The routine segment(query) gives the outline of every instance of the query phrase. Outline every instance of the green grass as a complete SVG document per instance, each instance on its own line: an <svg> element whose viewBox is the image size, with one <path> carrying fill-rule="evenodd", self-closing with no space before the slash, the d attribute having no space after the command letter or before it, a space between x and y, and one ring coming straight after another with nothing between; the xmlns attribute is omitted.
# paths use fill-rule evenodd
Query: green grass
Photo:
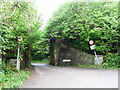
<svg viewBox="0 0 120 90"><path fill-rule="evenodd" d="M77 64L76 67L83 67L88 68L92 68L105 69L118 69L120 68L110 67L105 67L102 65L83 65Z"/></svg>
<svg viewBox="0 0 120 90"><path fill-rule="evenodd" d="M0 90L3 88L20 88L21 86L25 80L25 79L29 77L30 73L29 71L12 71L8 73L4 73L2 70L0 73Z"/></svg>
<svg viewBox="0 0 120 90"><path fill-rule="evenodd" d="M46 64L50 63L46 60L39 60L37 61L32 61L32 63L38 63Z"/></svg>

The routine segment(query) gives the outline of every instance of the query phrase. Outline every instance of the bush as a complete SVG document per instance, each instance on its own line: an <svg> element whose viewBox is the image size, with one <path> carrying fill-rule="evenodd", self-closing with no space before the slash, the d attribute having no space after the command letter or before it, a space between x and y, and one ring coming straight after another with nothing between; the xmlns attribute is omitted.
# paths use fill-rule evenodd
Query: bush
<svg viewBox="0 0 120 90"><path fill-rule="evenodd" d="M18 88L22 85L24 80L27 78L28 78L28 77L30 73L31 72L25 71L13 71L8 67L6 66L4 62L2 62L2 70L0 72L0 90L4 88Z"/></svg>
<svg viewBox="0 0 120 90"><path fill-rule="evenodd" d="M28 79L29 73L29 72L24 71L20 71L16 72L12 71L13 72L9 73L0 72L0 90L4 88L20 88L20 87L23 83L23 82L27 77Z"/></svg>
<svg viewBox="0 0 120 90"><path fill-rule="evenodd" d="M5 73L11 73L13 71L11 69L7 67L4 61L2 63L2 69L4 72Z"/></svg>
<svg viewBox="0 0 120 90"><path fill-rule="evenodd" d="M118 53L109 53L108 55L108 59L103 65L104 68L120 68L120 55L119 57Z"/></svg>

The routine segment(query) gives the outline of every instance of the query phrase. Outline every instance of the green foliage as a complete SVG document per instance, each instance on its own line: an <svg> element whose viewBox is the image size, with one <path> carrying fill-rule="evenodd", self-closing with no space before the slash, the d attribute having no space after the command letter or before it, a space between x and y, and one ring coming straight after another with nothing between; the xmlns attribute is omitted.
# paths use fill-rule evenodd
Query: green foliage
<svg viewBox="0 0 120 90"><path fill-rule="evenodd" d="M2 52L3 58L5 58L7 60L11 58L16 58L18 46L17 36L22 36L24 39L24 41L20 42L20 56L21 58L24 57L23 54L24 56L23 52L27 52L28 49L30 49L32 50L32 54L35 54L37 50L38 51L40 52L40 48L37 49L39 46L38 47L37 42L42 39L39 39L41 36L42 38L40 29L41 25L41 16L39 16L35 7L34 8L34 3L28 2L18 2L18 7L17 5L16 10L14 5L17 4L17 3L13 1L13 4L10 3L5 0L2 0L5 2L0 3L1 7L1 11L3 14L0 21L1 26L0 27L2 31ZM13 15L9 18L8 18L12 13L14 14ZM13 12L14 10L16 11L14 13ZM30 56L29 54L26 55ZM29 45L30 47L30 48L28 47ZM37 47L36 46L37 44Z"/></svg>
<svg viewBox="0 0 120 90"><path fill-rule="evenodd" d="M30 73L27 71L23 71L13 72L13 71L10 73L5 74L4 72L0 72L0 89L5 88L20 88L23 83L23 82L27 77L28 79L28 77Z"/></svg>
<svg viewBox="0 0 120 90"><path fill-rule="evenodd" d="M3 88L20 88L21 84L22 85L26 78L28 78L30 73L29 71L13 71L5 65L4 61L2 65L2 70L0 72L0 90Z"/></svg>
<svg viewBox="0 0 120 90"><path fill-rule="evenodd" d="M38 33L38 37L39 37L36 42L32 43L32 47L33 45L32 50L32 60L34 61L38 60L39 61L46 59L48 59L49 53L48 55L49 51L49 40L46 36L46 32L44 31L42 31Z"/></svg>
<svg viewBox="0 0 120 90"><path fill-rule="evenodd" d="M6 65L3 61L2 64L2 69L4 72L5 73L12 73L12 70L6 66Z"/></svg>
<svg viewBox="0 0 120 90"><path fill-rule="evenodd" d="M15 52L18 45L17 38L17 36L21 36L25 39L24 40L21 44L21 50L25 50L27 48L26 46L27 44L31 44L32 42L36 40L35 35L34 31L35 32L38 32L39 27L41 26L41 22L40 18L37 14L37 12L35 8L30 6L34 5L32 3L24 2L20 2L18 3L19 7L15 7L17 8L12 17L8 19L4 24L3 22L1 27L2 31L3 53L6 54L7 54L8 50L12 51L14 50ZM5 16L1 17L3 18L3 20L12 13L10 13L10 8L14 6L8 2L5 2L3 8L2 7L3 11L3 12ZM13 8L12 10L14 10Z"/></svg>
<svg viewBox="0 0 120 90"><path fill-rule="evenodd" d="M120 68L120 55L119 57L118 53L109 53L108 55L108 59L103 65L104 68Z"/></svg>
<svg viewBox="0 0 120 90"><path fill-rule="evenodd" d="M54 38L57 37L62 38L64 39L66 44L70 44L69 45L87 52L92 53L94 53L90 50L89 46L88 41L92 39L95 41L96 48L96 52L97 50L99 54L106 54L109 52L116 52L120 42L119 40L120 36L118 26L118 3L116 2L91 2L87 3L83 2L70 2L61 6L54 14L51 20L50 20L46 29L50 38Z"/></svg>
<svg viewBox="0 0 120 90"><path fill-rule="evenodd" d="M119 58L118 54L114 54L114 53L118 53L120 46L119 47L120 43L119 37L120 39L120 34L118 24L118 18L119 20L118 13L118 2L87 2L89 3L83 2L70 2L61 6L54 14L51 20L50 20L46 29L49 38L60 38L64 39L64 43L79 49L86 52L93 54L93 51L89 49L90 45L88 43L89 40L94 40L95 42L95 43L97 54L108 55L108 59L107 61L102 68L118 68L119 66ZM110 53L112 54L107 54ZM88 65L87 67L89 67Z"/></svg>

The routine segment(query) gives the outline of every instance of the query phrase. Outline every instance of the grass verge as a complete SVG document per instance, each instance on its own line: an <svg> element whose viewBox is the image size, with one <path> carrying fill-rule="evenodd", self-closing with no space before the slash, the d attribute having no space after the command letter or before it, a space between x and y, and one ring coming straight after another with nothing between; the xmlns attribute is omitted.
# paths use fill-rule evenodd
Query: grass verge
<svg viewBox="0 0 120 90"><path fill-rule="evenodd" d="M80 67L91 68L104 69L118 69L120 68L112 67L105 67L102 65L83 65L77 64L76 67Z"/></svg>
<svg viewBox="0 0 120 90"><path fill-rule="evenodd" d="M48 64L49 62L45 60L40 60L38 61L32 61L32 63L37 63Z"/></svg>

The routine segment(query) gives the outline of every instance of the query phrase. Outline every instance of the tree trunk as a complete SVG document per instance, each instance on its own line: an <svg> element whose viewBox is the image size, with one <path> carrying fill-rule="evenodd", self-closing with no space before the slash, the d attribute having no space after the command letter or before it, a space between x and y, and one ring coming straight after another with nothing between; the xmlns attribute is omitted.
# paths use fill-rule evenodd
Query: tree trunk
<svg viewBox="0 0 120 90"><path fill-rule="evenodd" d="M60 47L61 43L61 39L53 38L55 39L51 39L50 42L50 50L49 48L50 52L49 50L50 55L49 53L50 57L50 64L53 65L58 65L59 59L60 58L60 54L61 46Z"/></svg>
<svg viewBox="0 0 120 90"><path fill-rule="evenodd" d="M23 60L21 62L21 69L23 69L27 68L31 66L31 46L30 45L26 46L29 47L24 51L23 52Z"/></svg>
<svg viewBox="0 0 120 90"><path fill-rule="evenodd" d="M49 64L54 65L55 65L54 56L54 47L55 39L51 38L53 39L50 39L50 46L49 53L50 57L49 60Z"/></svg>

